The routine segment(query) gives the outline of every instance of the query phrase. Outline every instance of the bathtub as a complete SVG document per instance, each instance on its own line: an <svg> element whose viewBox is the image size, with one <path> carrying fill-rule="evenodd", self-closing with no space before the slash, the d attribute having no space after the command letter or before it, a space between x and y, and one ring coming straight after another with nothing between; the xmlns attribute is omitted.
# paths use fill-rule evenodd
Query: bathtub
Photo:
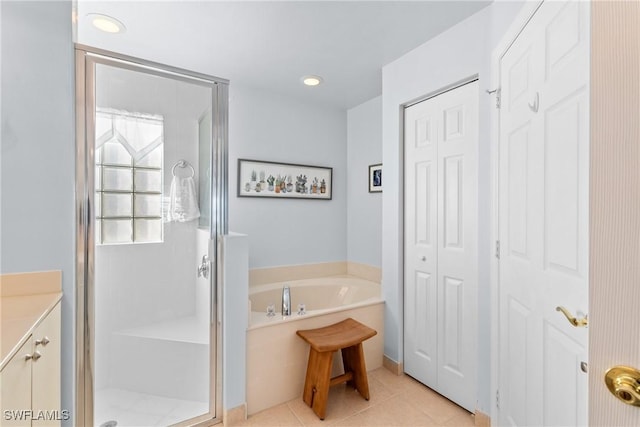
<svg viewBox="0 0 640 427"><path fill-rule="evenodd" d="M308 355L308 346L295 332L301 329L311 329L329 325L350 317L375 329L379 333L363 343L367 370L373 370L382 366L384 337L383 330L384 302L381 297L381 284L352 276L334 276L268 284L251 287L249 291L250 319L247 334L247 412L252 414L302 396ZM292 316L281 316L282 287L286 285L290 285ZM342 373L340 352L335 352L333 376ZM267 317L267 306L272 304L276 306L276 316ZM302 315L297 314L297 308L300 303L306 304L306 313Z"/></svg>
<svg viewBox="0 0 640 427"><path fill-rule="evenodd" d="M284 282L257 286L251 289L249 293L251 318L249 322L250 328L264 327L275 323L298 320L302 317L306 318L341 311L350 308L365 306L381 302L381 284L350 276L341 276ZM290 286L292 316L281 316L282 290L284 286ZM276 316L267 316L267 305L275 305ZM298 314L298 304L305 304L306 314Z"/></svg>

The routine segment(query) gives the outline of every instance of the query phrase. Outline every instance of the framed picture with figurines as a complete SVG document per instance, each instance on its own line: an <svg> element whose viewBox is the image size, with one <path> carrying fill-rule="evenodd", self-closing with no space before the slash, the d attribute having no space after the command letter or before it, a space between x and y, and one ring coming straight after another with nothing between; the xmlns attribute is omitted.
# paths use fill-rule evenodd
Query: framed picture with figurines
<svg viewBox="0 0 640 427"><path fill-rule="evenodd" d="M238 184L237 193L238 197L262 197L332 200L332 168L328 167L243 159L238 159Z"/></svg>

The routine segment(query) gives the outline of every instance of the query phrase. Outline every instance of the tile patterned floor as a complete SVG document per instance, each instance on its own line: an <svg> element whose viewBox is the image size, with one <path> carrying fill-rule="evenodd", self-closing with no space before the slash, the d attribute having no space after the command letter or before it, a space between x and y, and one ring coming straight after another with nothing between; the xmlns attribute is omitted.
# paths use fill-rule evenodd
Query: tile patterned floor
<svg viewBox="0 0 640 427"><path fill-rule="evenodd" d="M465 410L408 376L397 376L385 369L381 368L369 373L370 400L365 402L354 389L343 385L332 387L329 396L326 417L324 421L319 420L313 411L299 398L250 416L242 426L354 426L413 426L474 427L474 416Z"/></svg>

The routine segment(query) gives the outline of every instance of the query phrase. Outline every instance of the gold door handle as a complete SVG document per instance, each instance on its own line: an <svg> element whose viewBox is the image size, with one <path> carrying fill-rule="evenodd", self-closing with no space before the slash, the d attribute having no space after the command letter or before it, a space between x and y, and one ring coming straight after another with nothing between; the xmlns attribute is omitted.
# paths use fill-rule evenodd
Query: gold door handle
<svg viewBox="0 0 640 427"><path fill-rule="evenodd" d="M588 325L588 317L586 314L584 318L577 318L572 315L567 309L561 306L557 306L559 307L556 307L556 311L558 311L562 312L569 322L575 327L587 327Z"/></svg>
<svg viewBox="0 0 640 427"><path fill-rule="evenodd" d="M640 406L640 371L627 366L615 366L607 371L605 375L605 382L607 387L612 394L624 403L635 406Z"/></svg>

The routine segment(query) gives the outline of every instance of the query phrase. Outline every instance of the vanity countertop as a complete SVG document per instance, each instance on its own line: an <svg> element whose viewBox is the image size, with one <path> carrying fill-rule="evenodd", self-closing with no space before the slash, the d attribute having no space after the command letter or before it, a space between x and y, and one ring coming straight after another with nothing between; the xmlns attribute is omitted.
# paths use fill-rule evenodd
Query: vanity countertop
<svg viewBox="0 0 640 427"><path fill-rule="evenodd" d="M60 301L62 297L61 289L61 275L59 271L51 272L0 275L0 370L5 366L18 350L28 339L38 325Z"/></svg>

